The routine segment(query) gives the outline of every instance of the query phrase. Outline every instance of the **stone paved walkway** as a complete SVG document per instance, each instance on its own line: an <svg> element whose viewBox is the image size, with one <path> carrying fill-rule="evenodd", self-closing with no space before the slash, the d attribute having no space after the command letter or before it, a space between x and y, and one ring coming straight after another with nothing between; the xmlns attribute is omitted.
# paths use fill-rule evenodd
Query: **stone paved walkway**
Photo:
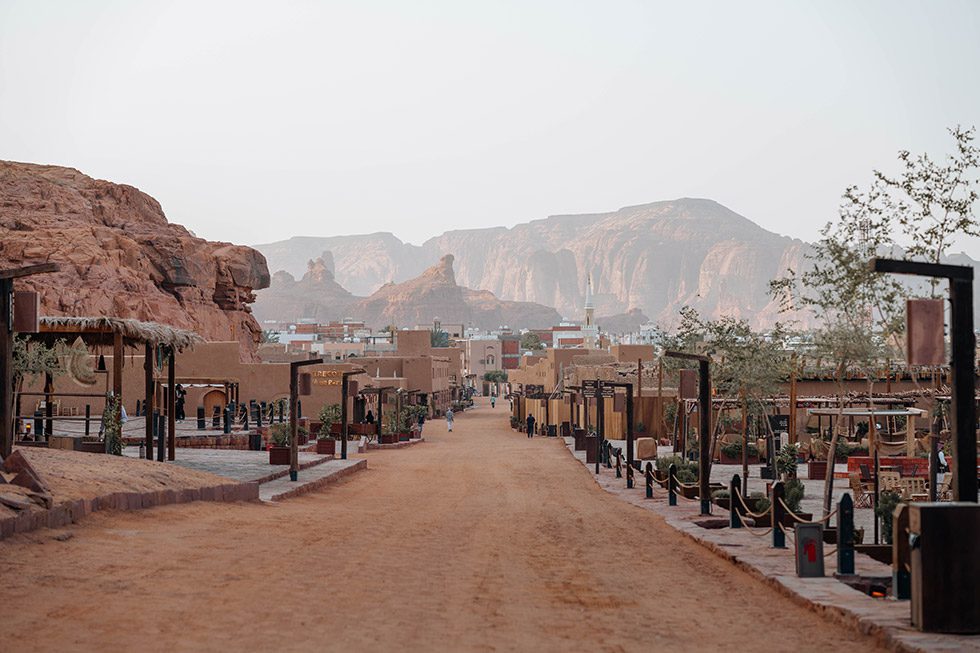
<svg viewBox="0 0 980 653"><path fill-rule="evenodd" d="M287 475L261 484L259 490L259 498L263 501L278 501L317 490L330 483L335 482L352 473L367 468L367 460L363 459L329 460L303 470L299 472L297 481L291 481Z"/></svg>
<svg viewBox="0 0 980 653"><path fill-rule="evenodd" d="M269 455L267 451L230 450L218 449L182 449L176 451L176 460L170 463L200 471L205 471L236 480L261 482L288 475L288 466L279 465L275 466L269 464ZM323 456L309 452L299 452L299 461L301 469L333 460L333 456ZM127 447L123 454L130 457L138 457L138 447Z"/></svg>
<svg viewBox="0 0 980 653"><path fill-rule="evenodd" d="M739 566L766 580L799 602L816 607L827 617L884 639L891 649L905 651L980 651L980 636L959 636L921 633L910 625L910 603L889 598L874 599L850 587L832 576L836 566L834 555L825 559L827 578L797 578L792 538L787 536L787 549L772 549L770 537L754 535L747 529L706 529L695 523L701 520L699 502L678 497L678 506L668 506L666 490L655 484L653 499L646 499L642 476L637 475L635 489L626 490L626 478L616 478L614 469L600 468L600 474L594 477L598 485L626 502L661 515L669 525ZM877 576L891 576L891 567L877 562L865 555L857 554L854 559L857 575ZM585 466L585 451L574 452L574 440L566 437L565 444L569 452ZM714 508L717 517L727 517L727 513ZM594 471L594 465L586 465L590 472Z"/></svg>

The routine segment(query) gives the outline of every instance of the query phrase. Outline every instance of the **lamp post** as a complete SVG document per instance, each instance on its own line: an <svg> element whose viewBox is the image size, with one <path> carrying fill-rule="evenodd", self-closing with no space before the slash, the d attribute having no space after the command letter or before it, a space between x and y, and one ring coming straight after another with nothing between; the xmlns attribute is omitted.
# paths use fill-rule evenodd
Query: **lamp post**
<svg viewBox="0 0 980 653"><path fill-rule="evenodd" d="M710 482L710 443L709 439L711 402L710 393L710 357L703 355L666 351L663 355L674 358L699 361L699 371L699 473L700 515L710 515L710 498L709 494Z"/></svg>
<svg viewBox="0 0 980 653"><path fill-rule="evenodd" d="M873 272L944 278L949 281L951 356L951 428L953 435L954 450L953 483L952 488L955 500L976 503L978 499L976 475L976 409L975 404L976 340L973 328L973 283L974 271L972 267L907 261L879 258L872 258L868 264Z"/></svg>
<svg viewBox="0 0 980 653"><path fill-rule="evenodd" d="M308 360L290 362L290 469L289 473L291 482L298 480L298 398L299 394L298 373L299 368L304 366L322 364L323 359L312 359Z"/></svg>

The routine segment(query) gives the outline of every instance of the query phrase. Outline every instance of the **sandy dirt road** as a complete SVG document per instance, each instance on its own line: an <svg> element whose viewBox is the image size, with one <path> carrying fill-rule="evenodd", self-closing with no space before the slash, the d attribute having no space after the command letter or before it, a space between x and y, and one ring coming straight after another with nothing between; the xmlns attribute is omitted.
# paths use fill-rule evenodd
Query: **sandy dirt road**
<svg viewBox="0 0 980 653"><path fill-rule="evenodd" d="M872 649L874 642L789 602L775 591L674 532L656 516L622 502L598 488L586 470L554 439L529 439L508 429L506 407L483 406L457 418L455 433L446 434L444 421L428 422L425 445L369 454L369 470L320 492L277 504L204 504L171 506L134 513L98 513L66 531L74 537L58 542L55 531L41 531L0 543L0 650L129 650L152 651L216 650L629 651L691 650L822 651Z"/></svg>

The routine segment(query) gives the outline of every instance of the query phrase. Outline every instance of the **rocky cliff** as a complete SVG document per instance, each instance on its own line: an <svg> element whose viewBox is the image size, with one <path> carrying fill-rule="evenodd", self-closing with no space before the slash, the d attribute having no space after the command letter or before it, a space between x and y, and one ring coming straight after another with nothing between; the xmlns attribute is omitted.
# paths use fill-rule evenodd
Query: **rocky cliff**
<svg viewBox="0 0 980 653"><path fill-rule="evenodd" d="M329 251L309 262L307 271L298 282L288 272L277 272L269 288L258 293L255 312L260 319L291 321L308 317L319 321L337 320L347 317L362 320L375 329L390 325L407 326L431 323L436 316L446 323L461 323L482 328L494 328L505 324L540 329L555 323L560 317L554 309L528 302L502 301L489 292L466 289L457 284L453 267L454 256L446 255L415 278L399 283L389 282L367 297L361 298L353 296L337 283L330 271Z"/></svg>
<svg viewBox="0 0 980 653"><path fill-rule="evenodd" d="M587 274L591 273L595 284L597 313L613 315L637 309L665 325L673 323L681 306L691 305L709 317L729 315L745 318L760 328L782 318L768 296L768 281L800 263L807 244L768 231L714 201L703 199L682 199L624 208L610 213L555 216L507 228L450 231L419 246L403 244L390 234L320 238L298 238L256 247L267 254L272 269L290 269L291 263L304 248L330 249L336 257L336 281L348 288L408 279L447 253L456 256L458 281L464 286L486 290L503 299L527 301L555 307L567 318L581 318Z"/></svg>
<svg viewBox="0 0 980 653"><path fill-rule="evenodd" d="M247 359L252 357L261 331L250 310L254 290L267 287L270 280L264 256L252 248L197 238L180 225L168 223L159 202L134 187L93 179L71 168L0 161L0 265L10 267L39 262L59 262L62 271L19 281L17 287L40 292L43 315L103 315L154 321L194 331L209 340L238 340Z"/></svg>

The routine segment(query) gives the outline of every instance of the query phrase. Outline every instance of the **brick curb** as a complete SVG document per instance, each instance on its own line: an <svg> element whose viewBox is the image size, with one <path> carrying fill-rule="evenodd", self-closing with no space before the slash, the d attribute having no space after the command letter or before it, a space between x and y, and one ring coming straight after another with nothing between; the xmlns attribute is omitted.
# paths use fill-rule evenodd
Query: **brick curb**
<svg viewBox="0 0 980 653"><path fill-rule="evenodd" d="M276 495L270 498L269 501L279 501L311 492L337 481L344 477L367 468L367 460L362 459L356 461L353 465L343 468L330 475L302 484L295 488Z"/></svg>
<svg viewBox="0 0 980 653"><path fill-rule="evenodd" d="M414 439L407 441L402 441L395 443L386 444L368 443L367 448L370 450L376 450L397 449L415 445L425 442L425 437Z"/></svg>
<svg viewBox="0 0 980 653"><path fill-rule="evenodd" d="M223 502L254 501L259 499L259 485L255 482L244 482L202 487L138 492L117 492L92 498L61 502L48 510L28 510L0 521L0 541L16 534L29 532L42 528L61 528L77 522L87 514L109 510L131 511L167 505L204 501Z"/></svg>
<svg viewBox="0 0 980 653"><path fill-rule="evenodd" d="M806 583L797 581L811 580L839 582L831 576L824 579L800 579L796 577L773 573L758 565L745 559L706 537L712 533L691 522L679 519L664 510L663 501L657 502L646 500L642 493L643 475L637 475L637 498L625 497L612 488L608 478L597 476L586 465L586 470L598 487L626 503L651 512L662 518L665 523L683 535L775 589L798 604L835 622L872 637L890 650L905 653L921 653L927 651L957 649L965 645L976 644L975 650L980 650L980 640L972 637L962 637L920 632L901 620L908 618L907 602L902 602L903 612L883 622L883 615L872 615L870 609L865 612L809 596L805 593ZM565 448L577 462L582 462L568 443L563 442ZM924 640L921 645L907 640ZM881 606L869 604L868 608L874 609ZM625 488L625 478L619 479ZM655 484L655 490L665 491ZM876 601L868 597L866 601Z"/></svg>

